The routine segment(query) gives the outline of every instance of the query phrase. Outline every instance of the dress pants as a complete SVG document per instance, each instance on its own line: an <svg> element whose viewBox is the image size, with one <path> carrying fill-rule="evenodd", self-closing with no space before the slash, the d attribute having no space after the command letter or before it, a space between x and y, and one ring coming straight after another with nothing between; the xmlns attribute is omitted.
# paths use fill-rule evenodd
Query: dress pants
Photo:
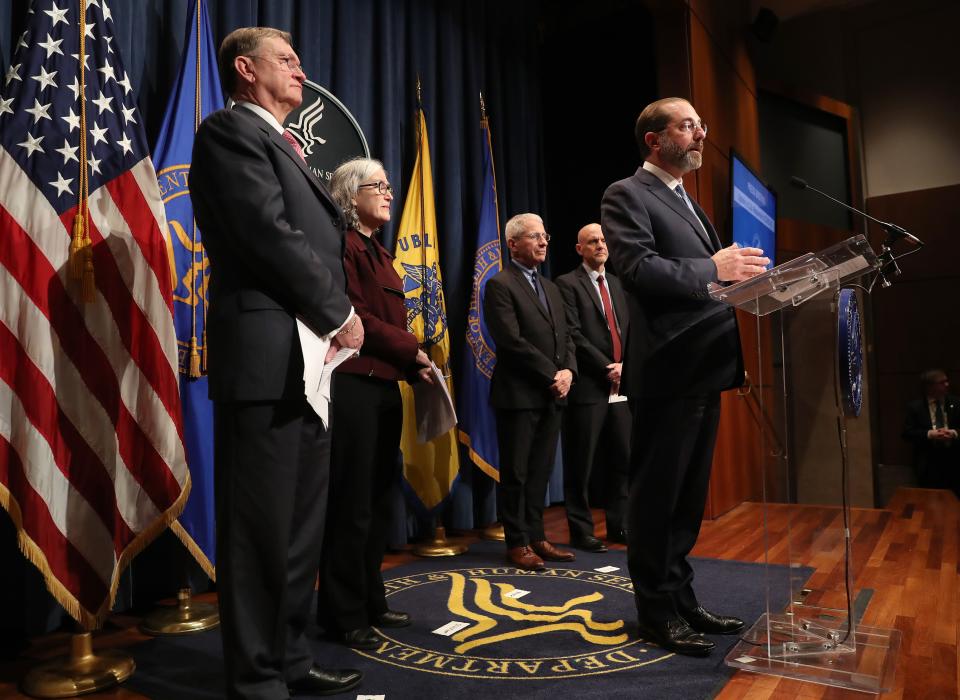
<svg viewBox="0 0 960 700"><path fill-rule="evenodd" d="M316 574L317 553L322 543L329 470L329 434L303 397L298 400L271 402L218 402L214 404L215 490L218 559L217 564L219 602L228 697L262 700L289 698L287 683L302 679L315 661L305 634Z"/></svg>
<svg viewBox="0 0 960 700"><path fill-rule="evenodd" d="M548 482L553 468L563 409L554 402L542 408L531 410L496 410L496 418L500 465L499 509L504 528L506 548L513 548L544 540L543 513Z"/></svg>
<svg viewBox="0 0 960 700"><path fill-rule="evenodd" d="M697 541L703 516L720 413L720 394L689 397L642 399L635 403L628 513L628 566L633 583L639 615L650 621L662 621L674 618L683 610L695 608L698 604L692 587L693 571L686 558Z"/></svg>
<svg viewBox="0 0 960 700"><path fill-rule="evenodd" d="M331 466L331 494L320 573L317 616L318 623L330 632L345 632L375 624L376 618L388 610L381 570L391 513L391 487L398 475L398 451L402 428L403 406L397 381L339 372L334 374L333 435Z"/></svg>
<svg viewBox="0 0 960 700"><path fill-rule="evenodd" d="M571 540L594 535L594 525L588 497L591 474L595 466L601 471L608 534L625 530L624 514L626 510L631 418L630 408L626 401L616 403L570 404L564 410L562 439L563 449L565 506Z"/></svg>

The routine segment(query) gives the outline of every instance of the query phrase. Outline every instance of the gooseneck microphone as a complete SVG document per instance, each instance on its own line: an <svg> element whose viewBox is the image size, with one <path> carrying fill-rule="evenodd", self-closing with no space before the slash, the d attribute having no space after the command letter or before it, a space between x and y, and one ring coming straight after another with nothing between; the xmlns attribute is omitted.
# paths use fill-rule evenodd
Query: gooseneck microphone
<svg viewBox="0 0 960 700"><path fill-rule="evenodd" d="M898 225L880 220L835 198L828 194L810 185L803 179L796 176L791 176L791 184L800 189L808 189L844 208L880 225L887 233L891 244L900 238L908 241L918 248L924 245L921 240Z"/></svg>

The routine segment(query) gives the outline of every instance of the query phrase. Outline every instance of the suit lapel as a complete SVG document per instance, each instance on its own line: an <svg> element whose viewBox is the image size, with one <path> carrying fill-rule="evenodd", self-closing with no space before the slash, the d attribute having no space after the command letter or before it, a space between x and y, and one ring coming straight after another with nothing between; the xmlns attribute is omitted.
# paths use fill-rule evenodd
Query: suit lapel
<svg viewBox="0 0 960 700"><path fill-rule="evenodd" d="M273 129L267 126L269 136L272 143L283 151L286 156L300 169L320 196L333 207L339 208L334 202L326 187L313 172L309 167L303 158L300 157L289 143L279 134Z"/></svg>
<svg viewBox="0 0 960 700"><path fill-rule="evenodd" d="M712 254L719 249L719 244L715 246L708 229L708 225L699 219L674 192L667 187L659 177L641 167L636 173L643 180L652 193L682 218L693 228L696 235L706 246ZM698 208L698 204L694 203L694 208Z"/></svg>
<svg viewBox="0 0 960 700"><path fill-rule="evenodd" d="M511 262L507 262L507 267L513 274L514 283L524 290L522 292L527 294L535 306L552 325L554 323L550 313L544 307L529 281L521 270ZM544 293L546 298L546 291L544 287Z"/></svg>
<svg viewBox="0 0 960 700"><path fill-rule="evenodd" d="M600 300L592 282L588 274L581 265L577 270L579 283L589 299L593 302L593 305L605 323L605 315Z"/></svg>

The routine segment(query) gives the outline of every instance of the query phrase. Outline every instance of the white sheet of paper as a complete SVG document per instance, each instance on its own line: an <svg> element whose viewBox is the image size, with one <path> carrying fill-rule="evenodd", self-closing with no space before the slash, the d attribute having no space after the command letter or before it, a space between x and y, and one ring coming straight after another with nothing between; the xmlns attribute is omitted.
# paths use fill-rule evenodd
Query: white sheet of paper
<svg viewBox="0 0 960 700"><path fill-rule="evenodd" d="M523 590L519 589L515 589L512 591L504 595L505 598L518 599L529 594L530 591Z"/></svg>
<svg viewBox="0 0 960 700"><path fill-rule="evenodd" d="M450 636L463 629L470 626L471 623L459 621L452 621L436 629L432 633L444 636Z"/></svg>
<svg viewBox="0 0 960 700"><path fill-rule="evenodd" d="M619 567L614 566L610 565L609 565L593 569L601 573L611 573L620 570Z"/></svg>
<svg viewBox="0 0 960 700"><path fill-rule="evenodd" d="M433 385L423 381L419 381L412 384L414 397L417 431L417 442L422 444L430 441L450 431L457 423L456 412L445 380L442 373L435 363L431 362L432 372L434 380Z"/></svg>
<svg viewBox="0 0 960 700"><path fill-rule="evenodd" d="M611 394L608 399L608 403L616 403L628 401L628 397L624 395L618 394Z"/></svg>
<svg viewBox="0 0 960 700"><path fill-rule="evenodd" d="M330 387L333 371L345 360L358 354L356 350L349 348L341 348L329 363L323 363L331 341L318 335L298 318L297 325L303 355L305 396L309 404L320 418L325 429L329 427L329 405L331 397Z"/></svg>

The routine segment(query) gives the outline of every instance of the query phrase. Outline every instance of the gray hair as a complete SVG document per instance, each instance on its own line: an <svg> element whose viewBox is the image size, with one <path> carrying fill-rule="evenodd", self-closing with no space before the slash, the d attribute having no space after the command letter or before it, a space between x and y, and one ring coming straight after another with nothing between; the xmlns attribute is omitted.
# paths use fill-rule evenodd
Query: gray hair
<svg viewBox="0 0 960 700"><path fill-rule="evenodd" d="M263 40L269 38L275 38L280 39L292 46L292 38L290 32L268 27L246 27L236 29L226 36L220 46L218 54L219 72L222 86L227 96L235 96L238 87L234 62L237 57L250 55L258 48Z"/></svg>
<svg viewBox="0 0 960 700"><path fill-rule="evenodd" d="M505 235L507 240L515 240L524 234L529 226L530 222L538 222L543 225L543 220L539 215L532 213L522 213L514 216L508 220L505 226Z"/></svg>
<svg viewBox="0 0 960 700"><path fill-rule="evenodd" d="M331 195L344 212L348 227L355 230L359 230L359 220L354 198L357 194L361 184L379 170L386 170L379 160L362 157L357 157L345 162L336 168L330 182Z"/></svg>

